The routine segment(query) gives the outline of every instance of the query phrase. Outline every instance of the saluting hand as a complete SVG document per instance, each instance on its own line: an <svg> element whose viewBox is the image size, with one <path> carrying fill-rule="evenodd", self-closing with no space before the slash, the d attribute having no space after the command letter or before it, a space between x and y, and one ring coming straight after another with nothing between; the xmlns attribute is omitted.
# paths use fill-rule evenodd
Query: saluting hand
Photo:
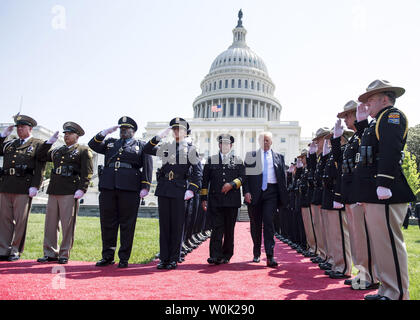
<svg viewBox="0 0 420 320"><path fill-rule="evenodd" d="M344 129L342 125L341 119L338 119L336 123L335 123L333 136L334 138L334 139L342 136L344 132Z"/></svg>
<svg viewBox="0 0 420 320"><path fill-rule="evenodd" d="M4 138L10 135L12 132L14 128L14 125L12 125L4 129L2 133L1 132L1 137Z"/></svg>
<svg viewBox="0 0 420 320"><path fill-rule="evenodd" d="M104 136L105 136L116 131L120 126L121 125L116 125L118 126L114 126L108 129L105 129L101 131L101 135Z"/></svg>
<svg viewBox="0 0 420 320"><path fill-rule="evenodd" d="M60 131L56 131L49 139L47 142L47 144L53 144L58 140L59 132Z"/></svg>
<svg viewBox="0 0 420 320"><path fill-rule="evenodd" d="M369 115L367 108L367 104L365 103L361 103L357 105L356 116L357 122L360 122L367 119Z"/></svg>
<svg viewBox="0 0 420 320"><path fill-rule="evenodd" d="M309 147L309 154L313 154L316 153L318 148L315 142L313 140Z"/></svg>
<svg viewBox="0 0 420 320"><path fill-rule="evenodd" d="M157 136L161 139L165 138L169 133L171 129L171 127L168 127L162 130L157 133Z"/></svg>

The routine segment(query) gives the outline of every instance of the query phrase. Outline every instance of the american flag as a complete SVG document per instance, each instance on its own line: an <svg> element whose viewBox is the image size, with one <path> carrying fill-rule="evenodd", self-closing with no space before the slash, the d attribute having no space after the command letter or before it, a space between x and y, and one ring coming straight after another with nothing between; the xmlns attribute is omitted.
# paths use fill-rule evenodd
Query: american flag
<svg viewBox="0 0 420 320"><path fill-rule="evenodd" d="M211 107L211 111L214 112L221 112L222 110L222 106L220 105L215 105Z"/></svg>

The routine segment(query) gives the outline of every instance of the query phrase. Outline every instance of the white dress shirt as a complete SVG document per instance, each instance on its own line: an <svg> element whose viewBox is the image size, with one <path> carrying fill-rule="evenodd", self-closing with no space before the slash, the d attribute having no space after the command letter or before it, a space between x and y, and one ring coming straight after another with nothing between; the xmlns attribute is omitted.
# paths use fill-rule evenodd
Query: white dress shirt
<svg viewBox="0 0 420 320"><path fill-rule="evenodd" d="M273 157L273 153L271 149L270 148L267 152L267 160L268 166L267 175L268 175L267 179L267 183L271 184L275 184L278 182L277 181L274 168ZM262 149L259 150L261 150L261 154L262 172L264 172L264 152L266 152Z"/></svg>

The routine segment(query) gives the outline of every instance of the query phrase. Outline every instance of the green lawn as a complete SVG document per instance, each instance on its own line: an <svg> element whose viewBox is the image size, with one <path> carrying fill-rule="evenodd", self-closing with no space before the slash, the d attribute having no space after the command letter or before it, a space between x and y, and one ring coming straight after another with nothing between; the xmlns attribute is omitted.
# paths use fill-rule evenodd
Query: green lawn
<svg viewBox="0 0 420 320"><path fill-rule="evenodd" d="M70 260L95 262L101 259L102 242L101 240L100 221L98 217L82 217L77 217L74 245L70 255ZM159 252L159 228L157 219L151 219L137 218L136 229L131 257L129 263L147 263L154 259L155 255ZM22 259L36 259L43 256L43 246L44 226L45 214L31 214L29 218L25 248ZM118 261L117 253L115 257Z"/></svg>

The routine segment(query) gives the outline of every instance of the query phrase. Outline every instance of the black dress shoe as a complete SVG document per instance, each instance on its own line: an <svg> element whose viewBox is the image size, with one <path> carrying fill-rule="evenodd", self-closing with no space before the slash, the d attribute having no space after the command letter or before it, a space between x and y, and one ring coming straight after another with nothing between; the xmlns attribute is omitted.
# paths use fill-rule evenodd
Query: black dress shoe
<svg viewBox="0 0 420 320"><path fill-rule="evenodd" d="M62 257L64 258L59 258L58 260L58 264L67 264L68 262L68 258L66 258Z"/></svg>
<svg viewBox="0 0 420 320"><path fill-rule="evenodd" d="M335 272L335 271L328 269L330 270L325 270L324 274L329 276L331 274Z"/></svg>
<svg viewBox="0 0 420 320"><path fill-rule="evenodd" d="M221 264L225 264L229 262L230 261L224 258L220 258L216 260L215 263L217 265Z"/></svg>
<svg viewBox="0 0 420 320"><path fill-rule="evenodd" d="M329 273L329 277L333 279L343 279L352 277L350 275L346 275L340 272L334 272L330 274Z"/></svg>
<svg viewBox="0 0 420 320"><path fill-rule="evenodd" d="M368 295L364 297L364 300L371 300L369 301L376 300L391 300L391 299L385 296L379 295L380 294L377 294L373 295Z"/></svg>
<svg viewBox="0 0 420 320"><path fill-rule="evenodd" d="M7 261L9 257L10 256L0 256L0 261Z"/></svg>
<svg viewBox="0 0 420 320"><path fill-rule="evenodd" d="M354 280L355 283L359 283L359 280L356 281L353 277L353 279L347 279L344 281L344 285L350 285L350 287L353 283Z"/></svg>
<svg viewBox="0 0 420 320"><path fill-rule="evenodd" d="M166 262L162 262L161 260L161 262L157 264L157 269L166 269L167 264Z"/></svg>
<svg viewBox="0 0 420 320"><path fill-rule="evenodd" d="M127 268L128 266L128 261L119 261L118 268Z"/></svg>
<svg viewBox="0 0 420 320"><path fill-rule="evenodd" d="M320 263L319 266L320 269L323 270L331 270L332 267L331 264L324 263Z"/></svg>
<svg viewBox="0 0 420 320"><path fill-rule="evenodd" d="M20 256L18 255L12 255L10 256L9 256L7 260L8 262L12 262L16 261L20 259Z"/></svg>
<svg viewBox="0 0 420 320"><path fill-rule="evenodd" d="M170 263L166 265L166 269L170 270L178 268L177 267L177 263L174 261L170 262Z"/></svg>
<svg viewBox="0 0 420 320"><path fill-rule="evenodd" d="M50 262L54 262L58 261L58 258L45 256L41 258L39 258L38 257L37 262L42 263Z"/></svg>
<svg viewBox="0 0 420 320"><path fill-rule="evenodd" d="M254 256L253 261L253 262L258 263L260 262L260 257L259 256Z"/></svg>
<svg viewBox="0 0 420 320"><path fill-rule="evenodd" d="M96 266L101 267L102 267L115 264L115 261L110 259L102 259L96 263Z"/></svg>
<svg viewBox="0 0 420 320"><path fill-rule="evenodd" d="M351 287L352 290L371 290L378 289L379 287L379 283L361 282L362 283L358 282L351 285Z"/></svg>
<svg viewBox="0 0 420 320"><path fill-rule="evenodd" d="M267 258L267 266L272 268L276 268L278 265L278 263L273 259L275 258L270 257L272 258Z"/></svg>
<svg viewBox="0 0 420 320"><path fill-rule="evenodd" d="M207 259L207 262L210 264L215 264L217 259L213 258L212 259L211 257Z"/></svg>

